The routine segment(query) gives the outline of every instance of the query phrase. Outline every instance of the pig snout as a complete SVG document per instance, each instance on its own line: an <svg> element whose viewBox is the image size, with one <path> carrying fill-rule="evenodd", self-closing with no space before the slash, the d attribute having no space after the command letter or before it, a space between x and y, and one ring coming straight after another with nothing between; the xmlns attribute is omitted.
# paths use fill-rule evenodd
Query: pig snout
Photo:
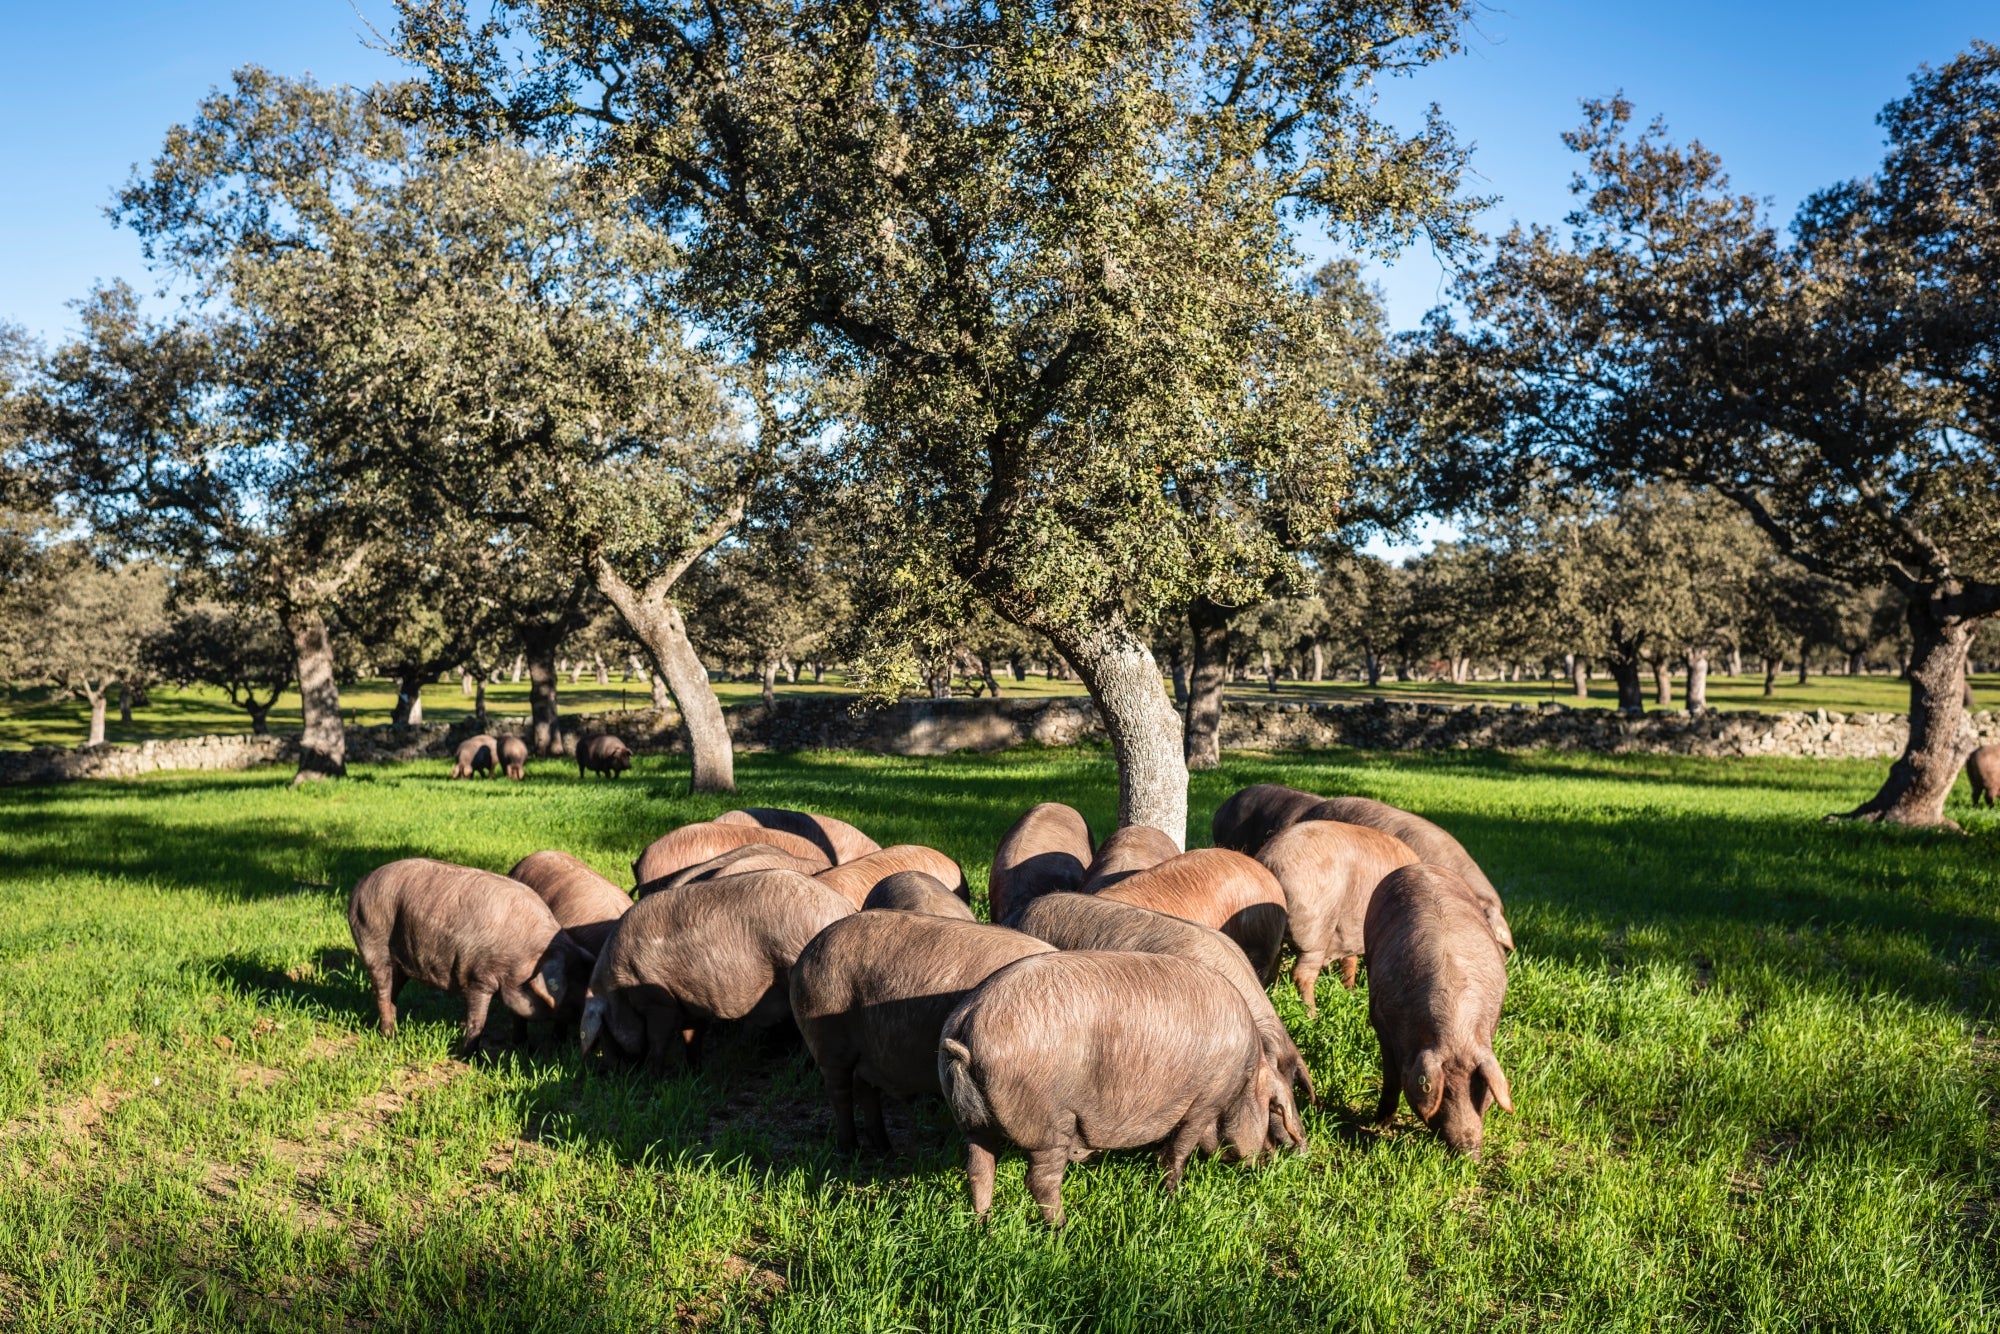
<svg viewBox="0 0 2000 1334"><path fill-rule="evenodd" d="M607 1003L604 998L593 993L587 993L583 1007L580 1034L581 1053L587 1056L595 1047L603 1031Z"/></svg>

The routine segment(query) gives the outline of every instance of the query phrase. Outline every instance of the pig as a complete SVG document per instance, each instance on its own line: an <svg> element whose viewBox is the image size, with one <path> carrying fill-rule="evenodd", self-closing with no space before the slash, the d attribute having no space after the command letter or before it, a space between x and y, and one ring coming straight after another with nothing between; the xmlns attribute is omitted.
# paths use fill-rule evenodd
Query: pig
<svg viewBox="0 0 2000 1334"><path fill-rule="evenodd" d="M1232 1156L1255 1158L1282 1142L1303 1146L1304 1134L1286 1084L1269 1070L1248 1008L1228 978L1211 968L1172 956L1125 952L1059 951L1022 958L988 977L945 1019L938 1050L939 1085L968 1143L968 1172L975 1211L983 1218L990 1209L997 1151L1008 1140L1027 1151L1027 1185L1049 1226L1062 1226L1061 1184L1067 1164L1101 1150L1157 1144L1169 1191L1177 1188L1187 1160L1197 1148L1212 1152L1228 1144Z"/></svg>
<svg viewBox="0 0 2000 1334"><path fill-rule="evenodd" d="M814 865L817 870L825 870L830 863L814 844L796 836L754 826L702 822L679 827L651 843L633 863L635 885L644 886L733 849L754 844L769 846Z"/></svg>
<svg viewBox="0 0 2000 1334"><path fill-rule="evenodd" d="M1392 871L1377 887L1364 919L1369 969L1369 1018L1380 1047L1384 1083L1375 1121L1382 1126L1393 1120L1400 1097L1453 1149L1477 1160L1483 1143L1483 1117L1492 1103L1513 1112L1509 1083L1493 1052L1493 1041L1506 989L1506 960L1460 876L1442 867L1419 863Z"/></svg>
<svg viewBox="0 0 2000 1334"><path fill-rule="evenodd" d="M1975 807L1981 805L1992 806L2000 795L2000 744L1989 744L1975 749L1967 759L1965 769Z"/></svg>
<svg viewBox="0 0 2000 1334"><path fill-rule="evenodd" d="M507 876L528 886L547 905L564 930L594 956L598 954L624 914L633 906L628 893L569 853L547 849L526 856L509 871Z"/></svg>
<svg viewBox="0 0 2000 1334"><path fill-rule="evenodd" d="M1268 869L1244 854L1222 849L1200 849L1179 855L1099 891L1100 896L1160 911L1219 930L1241 948L1262 985L1270 985L1287 928L1285 891Z"/></svg>
<svg viewBox="0 0 2000 1334"><path fill-rule="evenodd" d="M807 860L762 843L752 843L733 848L659 879L639 884L635 892L636 897L643 898L651 894L698 881L761 870L782 869L813 875L826 867L819 859Z"/></svg>
<svg viewBox="0 0 2000 1334"><path fill-rule="evenodd" d="M1114 830L1098 849L1086 872L1083 892L1095 894L1140 871L1156 866L1180 854L1180 849L1169 835L1151 826L1135 825Z"/></svg>
<svg viewBox="0 0 2000 1334"><path fill-rule="evenodd" d="M396 998L410 978L464 998L467 1006L461 1051L469 1055L487 1044L489 1007L495 998L517 1018L512 1027L516 1038L526 1018L573 1016L587 985L594 960L565 930L544 902L524 884L494 873L424 858L410 858L380 866L356 883L348 909L351 936L375 997L381 1034L393 1038L396 1028Z"/></svg>
<svg viewBox="0 0 2000 1334"><path fill-rule="evenodd" d="M1482 906L1495 939L1510 953L1515 947L1499 893L1485 874L1455 838L1431 821L1381 802L1359 797L1341 797L1327 800L1309 810L1303 819L1330 820L1376 829L1404 841L1423 863L1444 867L1458 876Z"/></svg>
<svg viewBox="0 0 2000 1334"><path fill-rule="evenodd" d="M1255 855L1270 838L1300 820L1307 811L1324 800L1316 794L1277 784L1257 784L1242 789L1227 799L1215 812L1211 821L1212 841L1215 846Z"/></svg>
<svg viewBox="0 0 2000 1334"><path fill-rule="evenodd" d="M1239 946L1217 931L1171 915L1097 895L1069 894L1047 895L1023 907L1014 924L1018 929L1065 950L1122 951L1172 955L1216 969L1231 981L1249 1009L1267 1060L1287 1083L1302 1088L1308 1099L1317 1102L1310 1071Z"/></svg>
<svg viewBox="0 0 2000 1334"><path fill-rule="evenodd" d="M1287 941L1297 953L1291 977L1308 1014L1316 1016L1315 979L1330 960L1340 960L1342 984L1351 989L1355 983L1358 959L1365 951L1362 922L1377 884L1392 870L1418 862L1417 854L1398 839L1374 829L1327 820L1311 820L1292 825L1265 842L1256 859L1277 877L1287 902Z"/></svg>
<svg viewBox="0 0 2000 1334"><path fill-rule="evenodd" d="M621 738L611 735L597 735L583 738L578 741L575 752L581 779L588 771L615 778L631 768L632 760L630 749Z"/></svg>
<svg viewBox="0 0 2000 1334"><path fill-rule="evenodd" d="M494 771L498 755L498 742L492 737L484 734L471 737L460 743L456 751L455 763L449 778L460 779L476 775L491 776Z"/></svg>
<svg viewBox="0 0 2000 1334"><path fill-rule="evenodd" d="M862 905L864 911L888 910L910 912L966 921L976 921L975 916L969 904L949 890L942 881L922 871L901 871L883 878L870 890Z"/></svg>
<svg viewBox="0 0 2000 1334"><path fill-rule="evenodd" d="M501 738L499 744L499 759L509 780L519 781L524 778L526 763L529 757L529 749L525 741L517 735L510 734Z"/></svg>
<svg viewBox="0 0 2000 1334"><path fill-rule="evenodd" d="M584 1000L580 1032L581 1050L587 1057L602 1040L608 1051L664 1072L678 1046L689 1068L699 1068L705 1031L714 1021L745 1020L757 1028L781 1024L789 1014L788 973L802 948L825 927L855 910L842 896L797 872L774 870L708 880L644 898L627 914L596 961Z"/></svg>
<svg viewBox="0 0 2000 1334"><path fill-rule="evenodd" d="M852 825L829 816L777 808L742 808L716 817L716 823L750 825L784 832L812 842L832 865L839 865L880 850L880 844Z"/></svg>
<svg viewBox="0 0 2000 1334"><path fill-rule="evenodd" d="M938 1051L943 1022L972 989L1000 968L1029 955L1053 952L1055 946L1008 928L902 911L863 911L831 923L800 952L789 979L792 1014L821 1073L833 1115L836 1143L845 1152L856 1148L856 1111L869 1148L885 1153L890 1147L882 1113L881 1094L903 1099L940 1091Z"/></svg>
<svg viewBox="0 0 2000 1334"><path fill-rule="evenodd" d="M1018 819L1002 838L991 863L988 894L991 919L1002 923L1040 895L1081 889L1094 854L1091 830L1077 810L1061 803L1046 802L1033 806Z"/></svg>
<svg viewBox="0 0 2000 1334"><path fill-rule="evenodd" d="M928 847L907 844L893 846L818 873L816 879L841 894L858 910L875 884L889 875L908 870L922 871L941 881L951 893L969 900L969 892L961 868L952 859Z"/></svg>

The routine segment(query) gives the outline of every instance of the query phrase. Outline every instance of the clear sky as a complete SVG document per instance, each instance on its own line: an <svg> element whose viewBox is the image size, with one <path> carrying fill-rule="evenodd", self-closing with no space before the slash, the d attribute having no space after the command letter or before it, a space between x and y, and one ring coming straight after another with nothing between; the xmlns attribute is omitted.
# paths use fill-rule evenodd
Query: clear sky
<svg viewBox="0 0 2000 1334"><path fill-rule="evenodd" d="M1513 219L1555 221L1565 212L1571 163L1557 136L1578 121L1577 100L1623 89L1645 117L1662 114L1679 137L1698 137L1721 153L1739 187L1770 198L1783 218L1815 187L1871 170L1881 147L1874 116L1920 63L1945 61L1976 36L2000 41L2000 5L1947 0L1890 4L1837 0L1699 0L1641 5L1573 0L1514 0L1482 11L1463 56L1383 88L1383 105L1402 117L1435 100L1464 137L1476 143L1477 192L1504 197L1487 221L1490 231ZM332 80L366 81L396 74L396 65L363 45L369 20L386 29L394 17L388 0L0 0L0 315L51 339L71 323L66 305L100 279L124 276L143 288L148 282L131 236L111 228L102 211L114 190L207 89L245 62ZM1378 272L1397 326L1412 325L1441 294L1441 270L1420 252Z"/></svg>

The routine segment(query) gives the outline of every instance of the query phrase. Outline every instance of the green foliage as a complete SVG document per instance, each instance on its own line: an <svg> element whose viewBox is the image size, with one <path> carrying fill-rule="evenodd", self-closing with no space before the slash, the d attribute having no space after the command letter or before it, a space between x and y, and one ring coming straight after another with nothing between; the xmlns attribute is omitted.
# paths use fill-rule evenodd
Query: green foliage
<svg viewBox="0 0 2000 1334"><path fill-rule="evenodd" d="M1014 1154L1003 1157L993 1223L972 1224L949 1117L935 1105L890 1111L901 1157L844 1158L833 1151L817 1078L795 1048L725 1036L700 1080L582 1074L567 1043L475 1066L455 1061L456 1003L416 986L397 1041L376 1037L343 922L344 889L381 860L420 853L501 869L533 847L565 846L612 875L652 833L723 809L720 799L682 796L671 762L647 757L617 786L533 772L525 785L448 783L438 765L367 767L342 787L286 792L276 772L0 791L0 1175L0 1286L11 1320L35 1327L318 1329L337 1322L431 1328L1102 1329L1978 1329L1991 1322L1996 1071L1982 1035L2000 995L1992 816L1957 806L1974 839L1823 825L1814 816L1871 786L1869 765L1471 754L1416 758L1332 753L1226 761L1196 782L1197 829L1226 792L1253 780L1372 795L1431 813L1462 836L1505 893L1519 942L1498 1049L1512 1076L1518 1115L1493 1114L1483 1163L1451 1159L1405 1112L1386 1135L1364 1128L1378 1078L1364 991L1333 993L1314 1022L1275 993L1328 1098L1308 1119L1312 1154L1252 1168L1198 1160L1178 1196L1162 1196L1149 1154L1114 1154L1071 1170L1066 1232L1036 1222ZM742 757L743 801L827 810L890 841L926 841L964 862L983 896L985 858L1013 815L1036 800L1073 801L1100 830L1112 817L1112 768L1101 751L1028 751L922 760L831 754Z"/></svg>

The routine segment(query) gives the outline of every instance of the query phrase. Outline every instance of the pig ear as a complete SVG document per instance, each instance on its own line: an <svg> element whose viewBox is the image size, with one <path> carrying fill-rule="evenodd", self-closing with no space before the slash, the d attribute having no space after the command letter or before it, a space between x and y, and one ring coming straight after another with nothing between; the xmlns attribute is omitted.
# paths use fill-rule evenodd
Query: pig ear
<svg viewBox="0 0 2000 1334"><path fill-rule="evenodd" d="M1511 1114L1514 1110L1511 1100L1510 1087L1506 1076L1493 1053L1489 1051L1481 1056L1477 1069L1483 1078L1487 1095L1505 1111ZM1486 1109L1482 1106L1481 1113Z"/></svg>
<svg viewBox="0 0 2000 1334"><path fill-rule="evenodd" d="M546 974L546 969L538 967L529 980L528 987L530 993L552 1010L558 1007Z"/></svg>
<svg viewBox="0 0 2000 1334"><path fill-rule="evenodd" d="M1303 1089L1309 1104L1315 1107L1320 1105L1311 1074L1301 1054L1295 1055L1292 1062L1292 1076L1295 1083Z"/></svg>
<svg viewBox="0 0 2000 1334"><path fill-rule="evenodd" d="M1498 904L1487 907L1486 917L1490 930L1496 941L1509 953L1514 952L1516 947L1511 931Z"/></svg>
<svg viewBox="0 0 2000 1334"><path fill-rule="evenodd" d="M588 1056L597 1042L602 1030L606 1005L602 999L594 995L587 995L580 1027L581 1054Z"/></svg>
<svg viewBox="0 0 2000 1334"><path fill-rule="evenodd" d="M1434 1049L1425 1049L1404 1070L1405 1093L1413 1109L1421 1119L1427 1120L1436 1114L1441 1104L1445 1089L1445 1083L1441 1060Z"/></svg>

